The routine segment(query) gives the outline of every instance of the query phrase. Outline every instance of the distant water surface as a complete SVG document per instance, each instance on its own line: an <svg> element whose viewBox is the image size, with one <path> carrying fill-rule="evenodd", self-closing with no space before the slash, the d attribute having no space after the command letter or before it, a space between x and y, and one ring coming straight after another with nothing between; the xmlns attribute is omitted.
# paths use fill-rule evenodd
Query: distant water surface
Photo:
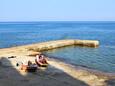
<svg viewBox="0 0 115 86"><path fill-rule="evenodd" d="M46 52L49 55L55 56L69 61L74 64L79 65L85 66L90 68L99 70L107 72L115 72L115 22L1 22L0 25L0 48L3 48L15 46L28 44L41 42L53 40L64 39L84 39L99 40L100 42L100 47L95 49L96 48L92 48L76 47L74 46L55 50Z"/></svg>

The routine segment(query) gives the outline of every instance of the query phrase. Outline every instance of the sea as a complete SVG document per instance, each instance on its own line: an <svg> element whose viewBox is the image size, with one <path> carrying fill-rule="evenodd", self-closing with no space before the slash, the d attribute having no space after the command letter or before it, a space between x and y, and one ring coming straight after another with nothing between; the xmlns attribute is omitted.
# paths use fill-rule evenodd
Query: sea
<svg viewBox="0 0 115 86"><path fill-rule="evenodd" d="M95 40L99 40L100 44L101 45L97 48L82 47L76 46L72 46L56 49L43 52L46 53L46 54L57 58L58 59L62 59L67 62L69 62L74 65L78 65L93 69L97 70L111 73L115 73L115 22L113 21L50 21L44 22L46 21L42 22L0 22L0 48L6 48L23 45L35 43L50 41L54 40L73 39Z"/></svg>

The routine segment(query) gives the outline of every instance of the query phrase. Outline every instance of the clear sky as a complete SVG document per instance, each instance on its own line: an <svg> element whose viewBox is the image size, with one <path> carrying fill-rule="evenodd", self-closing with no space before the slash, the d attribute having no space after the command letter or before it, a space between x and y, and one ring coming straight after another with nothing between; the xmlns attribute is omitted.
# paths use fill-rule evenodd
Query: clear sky
<svg viewBox="0 0 115 86"><path fill-rule="evenodd" d="M115 21L115 0L0 0L0 21Z"/></svg>

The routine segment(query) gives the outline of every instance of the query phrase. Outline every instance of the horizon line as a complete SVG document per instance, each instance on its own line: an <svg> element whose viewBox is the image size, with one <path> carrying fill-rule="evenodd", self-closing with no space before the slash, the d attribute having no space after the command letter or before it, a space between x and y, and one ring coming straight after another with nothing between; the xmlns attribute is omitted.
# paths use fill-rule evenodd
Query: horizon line
<svg viewBox="0 0 115 86"><path fill-rule="evenodd" d="M54 21L50 20L41 20L43 21L39 20L41 21L0 21L0 23L4 23L7 22L5 23L10 22L115 22L115 20L77 20L79 21L75 20L77 21L72 20L74 21L70 20L52 20Z"/></svg>

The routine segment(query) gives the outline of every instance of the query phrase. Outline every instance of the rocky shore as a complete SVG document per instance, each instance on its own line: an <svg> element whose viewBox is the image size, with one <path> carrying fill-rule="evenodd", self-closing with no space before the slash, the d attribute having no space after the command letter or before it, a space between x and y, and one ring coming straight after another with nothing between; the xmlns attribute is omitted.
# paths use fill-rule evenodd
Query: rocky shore
<svg viewBox="0 0 115 86"><path fill-rule="evenodd" d="M98 41L82 40L57 40L59 41L55 41L40 43L34 44L22 46L20 46L9 48L0 49L0 85L3 86L34 86L32 85L37 86L115 86L115 74L105 73L94 71L91 70L86 68L80 67L76 67L72 65L65 63L59 60L47 57L49 65L47 68L38 68L37 72L35 73L30 73L21 71L16 65L17 61L18 62L29 60L34 61L35 57L30 55L33 55L37 53L40 53L45 50L68 46L73 45L73 44L76 45L95 47L99 46L99 42ZM10 56L16 56L16 58L10 58L12 59L7 58ZM6 65L4 65L4 62L6 62Z"/></svg>

